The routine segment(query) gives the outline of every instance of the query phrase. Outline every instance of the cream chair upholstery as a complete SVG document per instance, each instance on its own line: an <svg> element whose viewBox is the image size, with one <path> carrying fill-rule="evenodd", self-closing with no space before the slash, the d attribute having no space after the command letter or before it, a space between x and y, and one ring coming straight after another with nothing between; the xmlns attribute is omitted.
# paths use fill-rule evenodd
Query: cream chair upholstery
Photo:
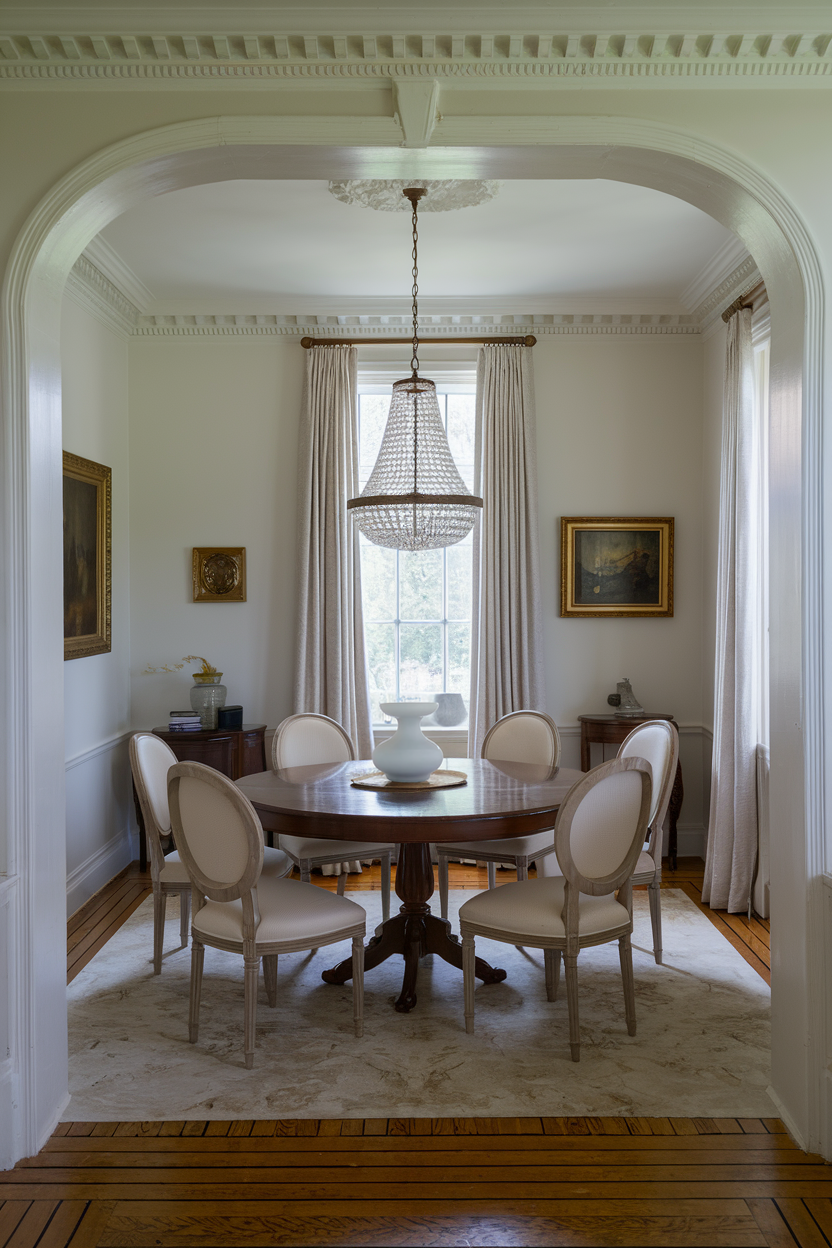
<svg viewBox="0 0 832 1248"><path fill-rule="evenodd" d="M557 726L547 714L534 711L518 711L506 715L491 727L482 743L481 758L510 762L535 763L555 769L559 763L561 746ZM496 865L503 863L513 863L516 868L518 881L527 880L529 863L554 852L554 837L552 829L527 836L503 840L436 844L438 868L441 916L448 919L448 862L450 858L473 858L487 863L489 889L494 889L496 881Z"/></svg>
<svg viewBox="0 0 832 1248"><path fill-rule="evenodd" d="M474 1030L475 939L477 935L506 943L543 949L548 1000L557 999L561 959L565 961L571 1054L574 1062L581 1058L577 986L577 964L579 949L618 940L628 1033L635 1036L636 1028L631 942L632 922L632 874L645 840L651 804L651 766L641 758L628 757L597 766L572 787L560 807L555 826L555 853L564 876L526 880L479 893L460 908L466 1031Z"/></svg>
<svg viewBox="0 0 832 1248"><path fill-rule="evenodd" d="M173 832L193 889L194 909L192 935L189 1042L197 1042L205 945L242 955L244 962L245 1068L253 1067L259 966L262 958L269 1005L276 1006L278 955L352 939L354 1028L356 1036L363 1035L363 988L365 911L355 903L315 887L262 873L265 849L260 822L250 802L228 778L201 763L176 763L169 771L168 790Z"/></svg>
<svg viewBox="0 0 832 1248"><path fill-rule="evenodd" d="M352 761L355 757L351 739L337 722L323 715L309 713L290 716L281 722L274 734L272 742L272 764L275 771L309 765ZM382 903L383 921L389 919L392 845L295 836L281 834L279 839L281 848L299 869L302 882L309 883L312 868L364 859L381 858ZM343 896L348 874L343 869L338 877L337 892Z"/></svg>
<svg viewBox="0 0 832 1248"><path fill-rule="evenodd" d="M191 885L185 866L176 850L165 856L162 841L172 835L167 792L167 772L177 761L175 754L162 739L150 733L139 733L132 737L129 744L130 763L137 795L142 813L149 853L154 905L154 975L161 972L167 895L178 894L180 899L180 947L187 947ZM264 870L270 875L285 876L292 871L292 863L282 851L270 849L265 852Z"/></svg>
<svg viewBox="0 0 832 1248"><path fill-rule="evenodd" d="M678 759L678 734L676 726L666 721L654 720L636 726L621 745L618 752L618 758L643 757L651 764L653 776L653 791L648 829L649 838L639 857L633 877L633 884L647 884L653 936L654 957L657 964L662 964L661 886L663 825L668 808L676 774Z"/></svg>

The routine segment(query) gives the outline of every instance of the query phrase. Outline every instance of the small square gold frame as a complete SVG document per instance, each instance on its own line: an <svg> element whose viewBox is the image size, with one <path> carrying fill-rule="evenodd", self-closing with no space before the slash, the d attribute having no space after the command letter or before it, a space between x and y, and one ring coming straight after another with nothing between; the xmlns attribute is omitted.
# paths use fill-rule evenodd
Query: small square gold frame
<svg viewBox="0 0 832 1248"><path fill-rule="evenodd" d="M674 613L674 519L666 517L561 517L561 617L672 617ZM631 602L623 598L603 604L603 590L594 590L602 601L585 601L576 589L576 539L580 533L642 534L657 547L657 573L658 591L653 602L637 601L637 594Z"/></svg>
<svg viewBox="0 0 832 1248"><path fill-rule="evenodd" d="M193 548L193 599L194 603L246 602L246 548L211 547L207 548Z"/></svg>

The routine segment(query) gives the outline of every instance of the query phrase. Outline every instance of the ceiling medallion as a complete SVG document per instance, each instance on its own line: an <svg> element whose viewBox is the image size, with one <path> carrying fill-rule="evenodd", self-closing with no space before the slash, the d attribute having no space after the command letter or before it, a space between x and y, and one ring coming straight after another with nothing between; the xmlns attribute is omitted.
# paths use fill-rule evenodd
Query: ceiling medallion
<svg viewBox="0 0 832 1248"><path fill-rule="evenodd" d="M412 551L436 549L458 544L471 530L483 499L472 496L465 484L452 457L438 403L435 382L418 376L418 286L417 221L419 201L427 195L424 187L404 186L400 193L412 205L412 314L413 318L411 376L394 383L390 409L377 460L361 496L348 500L347 506L355 516L357 527L371 543L385 547Z"/></svg>
<svg viewBox="0 0 832 1248"><path fill-rule="evenodd" d="M378 211L393 212L407 211L408 204L404 195L405 189L416 188L424 191L420 204L420 212L438 212L453 211L486 203L495 197L503 184L499 180L464 180L458 179L409 181L353 179L329 182L328 189L335 198L344 203L361 205Z"/></svg>

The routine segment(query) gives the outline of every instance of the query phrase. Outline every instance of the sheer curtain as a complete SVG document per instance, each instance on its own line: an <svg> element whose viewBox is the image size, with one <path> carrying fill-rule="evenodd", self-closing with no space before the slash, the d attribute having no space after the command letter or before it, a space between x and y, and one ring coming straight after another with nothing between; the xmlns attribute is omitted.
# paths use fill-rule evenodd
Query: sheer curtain
<svg viewBox="0 0 832 1248"><path fill-rule="evenodd" d="M508 345L488 345L480 348L477 381L477 468L481 479L474 484L484 501L482 517L475 532L474 553L471 688L469 755L478 758L484 734L497 719L514 710L544 708L544 691L537 513L537 468L535 452L535 413L531 348Z"/></svg>
<svg viewBox="0 0 832 1248"><path fill-rule="evenodd" d="M357 349L349 346L315 347L308 351L299 454L298 583L298 622L294 700L295 712L323 713L341 724L352 739L359 758L369 758L373 749L364 642L358 537L348 517L346 500L358 493L357 404Z"/></svg>
<svg viewBox="0 0 832 1248"><path fill-rule="evenodd" d="M722 441L716 635L715 721L710 812L703 897L713 908L739 912L748 907L754 875L758 837L757 788L757 747L761 689L759 655L761 630L758 544L758 457L756 451L756 414L751 308L741 308L728 322Z"/></svg>

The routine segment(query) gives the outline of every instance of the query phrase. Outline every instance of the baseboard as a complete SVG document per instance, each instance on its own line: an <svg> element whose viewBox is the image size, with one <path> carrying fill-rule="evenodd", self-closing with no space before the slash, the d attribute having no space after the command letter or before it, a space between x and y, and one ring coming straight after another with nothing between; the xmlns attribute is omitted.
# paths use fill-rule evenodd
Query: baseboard
<svg viewBox="0 0 832 1248"><path fill-rule="evenodd" d="M125 828L113 837L91 855L67 876L67 916L71 915L95 893L132 861L132 842L129 830Z"/></svg>
<svg viewBox="0 0 832 1248"><path fill-rule="evenodd" d="M772 1087L770 1085L766 1090L777 1111L777 1115L781 1120L786 1128L790 1136L800 1149L804 1151L808 1151L807 1143L804 1139L802 1134L797 1128L791 1116L785 1108L780 1099Z"/></svg>
<svg viewBox="0 0 832 1248"><path fill-rule="evenodd" d="M706 846L706 830L701 826L691 825L687 827L677 826L677 853L679 857L694 857L701 858L704 862Z"/></svg>

